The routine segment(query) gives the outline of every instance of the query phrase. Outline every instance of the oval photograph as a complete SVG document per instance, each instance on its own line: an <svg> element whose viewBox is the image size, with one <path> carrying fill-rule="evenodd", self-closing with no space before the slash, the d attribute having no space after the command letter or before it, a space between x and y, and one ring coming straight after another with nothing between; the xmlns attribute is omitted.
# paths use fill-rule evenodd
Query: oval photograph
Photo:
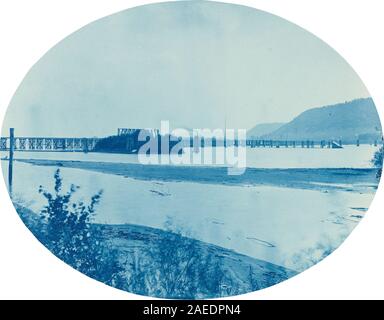
<svg viewBox="0 0 384 320"><path fill-rule="evenodd" d="M20 218L39 241L60 259L83 274L116 288L144 296L178 299L200 299L233 296L263 289L293 277L327 257L343 242L366 213L378 187L383 160L383 133L376 107L360 78L341 56L317 37L296 25L274 15L245 6L206 1L178 1L137 7L111 15L91 23L67 37L46 53L28 72L11 101L2 124L0 146L1 166L11 199Z"/></svg>

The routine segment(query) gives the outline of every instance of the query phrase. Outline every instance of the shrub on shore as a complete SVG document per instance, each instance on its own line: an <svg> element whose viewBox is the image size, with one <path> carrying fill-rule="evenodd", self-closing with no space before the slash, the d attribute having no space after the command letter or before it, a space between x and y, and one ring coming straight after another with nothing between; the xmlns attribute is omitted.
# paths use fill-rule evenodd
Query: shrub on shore
<svg viewBox="0 0 384 320"><path fill-rule="evenodd" d="M132 242L118 245L116 239L110 236L103 225L94 225L91 220L102 197L101 191L91 197L89 203L73 201L73 196L80 187L71 185L68 191L64 193L60 168L54 173L54 191L50 192L40 186L39 191L48 202L35 220L27 223L38 239L53 253L59 258L81 272L95 279L114 287L138 294L165 298L188 299L225 297L256 290L279 282L289 277L281 272L277 274L272 270L254 268L251 264L242 274L234 272L235 267L226 261L225 255L221 254L214 248L194 239L185 229L176 226L171 217L165 222L164 231L152 234L150 238L142 238L137 242L137 235L131 239L129 235L123 235L124 239Z"/></svg>
<svg viewBox="0 0 384 320"><path fill-rule="evenodd" d="M176 227L172 220L167 220L164 226L166 230L162 235L147 245L145 248L141 247L139 251L129 257L128 270L129 279L126 290L140 294L165 298L182 299L188 299L222 297L243 293L248 290L248 286L245 288L240 287L240 282L234 278L232 273L225 264L222 257L215 252L204 246L198 241L184 235L188 233L181 228ZM257 290L253 285L252 290Z"/></svg>
<svg viewBox="0 0 384 320"><path fill-rule="evenodd" d="M79 187L72 184L68 192L62 192L62 179L60 175L60 169L57 169L54 175L55 184L53 193L45 190L41 185L39 191L47 200L47 204L40 213L40 217L43 221L44 228L40 233L40 239L49 250L62 260L81 272L91 277L110 285L114 285L119 279L122 269L118 260L118 256L117 251L108 247L102 239L101 231L96 227L90 223L97 205L100 201L102 194L102 190L93 196L88 204L82 202L74 203L70 200Z"/></svg>
<svg viewBox="0 0 384 320"><path fill-rule="evenodd" d="M378 151L376 151L372 160L373 165L378 169L377 173L377 177L378 179L381 178L383 165L384 147L383 145Z"/></svg>
<svg viewBox="0 0 384 320"><path fill-rule="evenodd" d="M47 200L47 204L40 213L39 217L41 222L34 232L41 242L53 253L62 260L81 272L100 281L118 288L139 294L168 298L184 298L194 299L198 297L217 297L240 293L235 282L228 276L220 257L200 245L198 241L183 235L183 230L174 226L172 221L168 220L165 225L166 232L132 252L122 251L114 247L113 239L106 240L100 227L90 222L101 199L102 195L101 191L92 196L89 203L79 202L73 202L73 196L79 187L72 184L67 192L63 192L62 178L58 168L54 175L54 192L47 191L41 185L39 191Z"/></svg>

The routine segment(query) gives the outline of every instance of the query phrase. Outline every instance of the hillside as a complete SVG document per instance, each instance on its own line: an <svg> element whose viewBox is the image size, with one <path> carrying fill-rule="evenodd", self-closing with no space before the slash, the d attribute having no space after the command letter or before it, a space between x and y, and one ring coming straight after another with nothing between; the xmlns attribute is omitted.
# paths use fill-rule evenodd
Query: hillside
<svg viewBox="0 0 384 320"><path fill-rule="evenodd" d="M257 138L267 134L269 134L273 132L283 126L286 123L262 123L253 127L252 129L248 130L247 131L247 137L253 137Z"/></svg>
<svg viewBox="0 0 384 320"><path fill-rule="evenodd" d="M293 140L310 139L317 140L342 139L344 143L355 142L358 137L362 143L373 143L374 140L381 138L381 126L378 114L375 106L371 98L364 98L338 104L317 108L310 109L300 114L290 122L286 124L269 134L262 135L266 139L282 139Z"/></svg>

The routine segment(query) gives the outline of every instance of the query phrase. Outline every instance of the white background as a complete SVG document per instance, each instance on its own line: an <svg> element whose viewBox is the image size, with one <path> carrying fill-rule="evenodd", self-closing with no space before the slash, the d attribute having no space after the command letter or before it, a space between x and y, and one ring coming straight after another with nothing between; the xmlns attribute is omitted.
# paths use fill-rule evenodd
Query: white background
<svg viewBox="0 0 384 320"><path fill-rule="evenodd" d="M41 0L1 0L0 5L0 118L2 119L12 96L28 70L47 50L72 32L92 21L124 9L153 1L113 0L69 0L63 1ZM378 108L383 123L384 119L384 43L383 39L384 21L383 17L384 5L382 0L315 0L254 0L230 2L248 5L273 13L298 24L318 36L334 48L347 60L360 76L368 88ZM369 211L344 244L331 255L316 266L287 281L270 288L238 297L244 299L347 299L384 298L384 193L383 186L381 184ZM116 290L91 279L75 271L48 252L34 237L20 221L11 203L2 179L0 179L0 298L37 299L141 299L141 297Z"/></svg>

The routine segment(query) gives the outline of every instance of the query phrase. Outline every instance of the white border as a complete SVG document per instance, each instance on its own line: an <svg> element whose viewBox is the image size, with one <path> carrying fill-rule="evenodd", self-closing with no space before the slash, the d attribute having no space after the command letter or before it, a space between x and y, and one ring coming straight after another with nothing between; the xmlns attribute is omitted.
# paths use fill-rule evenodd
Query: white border
<svg viewBox="0 0 384 320"><path fill-rule="evenodd" d="M0 2L0 118L3 118L6 108L14 92L28 70L44 53L70 33L94 20L133 6L154 2L150 1L118 0L111 1L99 0L69 0L63 1L41 0L6 0ZM231 2L255 7L281 16L309 30L335 48L353 67L361 77L372 95L378 108L382 121L384 121L384 43L382 39L384 3L380 0L353 1L341 0L289 0L230 1ZM239 297L245 299L343 299L348 298L353 299L384 298L384 214L384 192L382 184L367 215L343 245L327 259L294 278L273 287ZM32 235L20 221L10 201L2 179L0 179L0 299L137 299L141 297L111 288L89 278L75 271L48 252Z"/></svg>

